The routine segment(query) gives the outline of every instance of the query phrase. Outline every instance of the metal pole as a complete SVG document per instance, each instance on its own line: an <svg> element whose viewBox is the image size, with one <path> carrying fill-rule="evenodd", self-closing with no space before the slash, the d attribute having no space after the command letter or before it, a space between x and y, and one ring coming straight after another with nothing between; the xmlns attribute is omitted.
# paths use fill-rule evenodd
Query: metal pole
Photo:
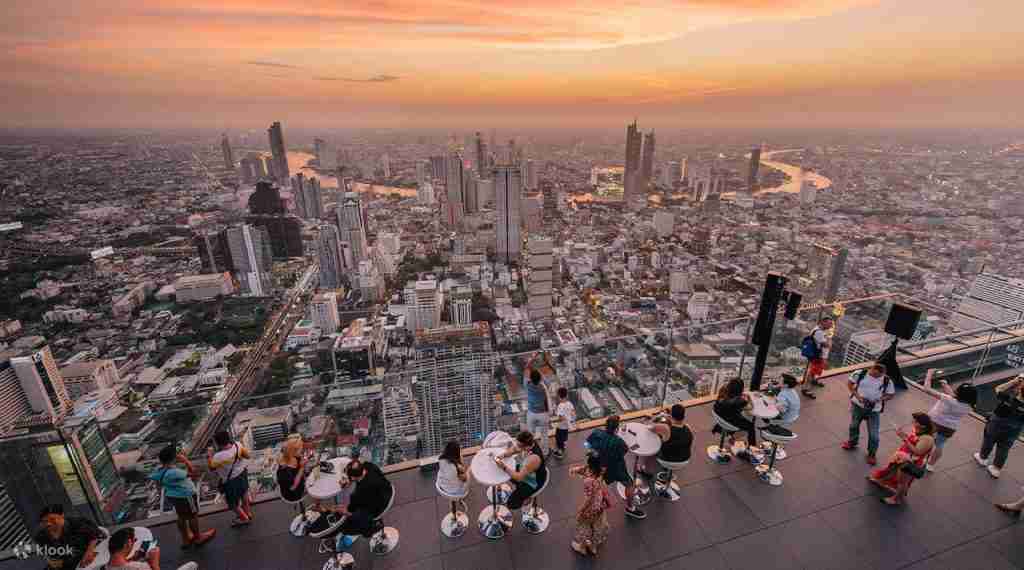
<svg viewBox="0 0 1024 570"><path fill-rule="evenodd" d="M742 375L745 363L747 352L747 346L750 340L750 334L754 320L748 316L747 321L747 326L746 331L744 335L744 341L742 349L741 360L738 375L738 377L742 379Z"/></svg>

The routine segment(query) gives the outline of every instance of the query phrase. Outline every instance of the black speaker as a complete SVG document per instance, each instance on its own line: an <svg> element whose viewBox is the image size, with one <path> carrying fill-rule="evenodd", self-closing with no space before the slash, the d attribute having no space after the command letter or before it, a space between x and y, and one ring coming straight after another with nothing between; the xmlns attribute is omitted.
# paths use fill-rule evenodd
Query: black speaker
<svg viewBox="0 0 1024 570"><path fill-rule="evenodd" d="M796 292L790 291L786 300L786 306L784 312L784 316L788 321L796 318L798 310L802 300L802 295Z"/></svg>
<svg viewBox="0 0 1024 570"><path fill-rule="evenodd" d="M922 310L909 305L894 303L891 308L884 329L886 333L891 334L903 340L910 340L913 336L919 321L922 314Z"/></svg>
<svg viewBox="0 0 1024 570"><path fill-rule="evenodd" d="M757 320L754 327L751 342L759 346L765 343L770 343L776 314L786 283L785 277L774 273L768 273L766 280Z"/></svg>

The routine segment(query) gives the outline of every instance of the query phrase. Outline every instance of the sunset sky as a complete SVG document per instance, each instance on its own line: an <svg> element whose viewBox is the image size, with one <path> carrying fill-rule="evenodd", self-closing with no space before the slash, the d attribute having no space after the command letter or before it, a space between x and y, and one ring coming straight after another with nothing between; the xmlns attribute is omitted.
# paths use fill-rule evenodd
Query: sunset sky
<svg viewBox="0 0 1024 570"><path fill-rule="evenodd" d="M11 0L0 6L1 126L254 127L278 119L292 126L558 126L616 126L634 116L680 125L720 126L1024 126L1024 1L1015 0L519 0L513 2L399 0Z"/></svg>

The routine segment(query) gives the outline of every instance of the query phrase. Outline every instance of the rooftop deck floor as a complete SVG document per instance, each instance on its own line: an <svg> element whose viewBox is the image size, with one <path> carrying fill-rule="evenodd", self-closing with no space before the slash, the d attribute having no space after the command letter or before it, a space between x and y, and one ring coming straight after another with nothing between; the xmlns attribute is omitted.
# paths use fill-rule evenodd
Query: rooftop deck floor
<svg viewBox="0 0 1024 570"><path fill-rule="evenodd" d="M814 401L804 400L802 416L793 429L800 438L787 446L789 457L777 465L786 478L783 487L761 484L747 463L736 461L724 466L709 463L703 448L712 443L710 405L689 408L688 419L695 432L694 459L681 475L682 500L674 503L655 500L647 506L648 520L627 520L618 501L609 516L613 530L599 559L581 559L569 549L574 513L581 496L581 481L568 475L567 467L582 460L584 432L571 435L568 459L551 461L553 478L541 501L552 517L551 527L542 535L525 534L519 522L503 541L484 540L474 526L460 539L448 539L439 533L439 522L448 504L436 494L432 478L414 470L391 475L397 489L397 504L385 521L402 532L399 547L385 558L369 554L366 540L359 540L354 551L357 568L536 570L575 568L654 569L811 569L818 570L907 568L915 570L1024 568L1024 525L994 508L992 502L1019 498L1024 475L1024 451L1014 450L1001 479L995 481L970 458L979 444L983 424L968 419L947 446L938 471L915 483L904 508L889 507L878 500L882 493L867 482L863 452L846 452L839 447L848 427L848 404L838 378ZM162 568L172 570L185 561L197 560L201 570L320 569L327 557L316 553L316 540L293 538L286 530L292 511L278 500L257 506L257 519L248 529L231 529L226 512L202 518L202 525L218 527L219 536L202 550L180 552L173 524L154 528L163 552ZM896 447L895 427L909 423L911 412L930 408L929 396L913 389L900 393L883 414L880 460ZM475 488L468 503L473 522L485 503L481 488ZM7 562L0 569L38 568L38 561L32 564Z"/></svg>

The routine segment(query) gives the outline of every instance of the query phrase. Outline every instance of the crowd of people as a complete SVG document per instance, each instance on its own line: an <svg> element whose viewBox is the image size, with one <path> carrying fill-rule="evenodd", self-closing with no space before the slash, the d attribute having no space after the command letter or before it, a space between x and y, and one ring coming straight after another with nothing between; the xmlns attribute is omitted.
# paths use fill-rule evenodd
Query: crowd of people
<svg viewBox="0 0 1024 570"><path fill-rule="evenodd" d="M938 384L937 400L928 412L913 413L908 424L894 431L901 445L878 467L881 417L896 391L884 365L876 363L847 377L850 404L849 433L841 448L852 451L860 446L861 424L867 424L866 463L873 467L866 478L887 492L881 500L890 505L904 504L914 483L935 469L943 455L943 449L978 403L978 390L968 382L953 388L944 380ZM553 392L532 358L525 372L528 402L527 429L519 433L504 451L494 454L495 464L508 475L512 488L504 504L511 511L522 509L542 490L552 473L549 461L565 459L569 433L575 428L576 414L565 387ZM621 417L613 415L587 436L585 461L567 471L582 480L583 498L576 511L571 547L580 556L597 556L610 533L607 513L614 506L608 486L618 483L624 487L624 515L639 520L647 517L636 501L638 483L627 466L626 457L630 450L620 434ZM817 334L832 328L831 319L823 319L805 340L816 349L805 351L809 363L803 379L784 373L774 395L778 416L760 423L751 414L752 398L739 378L723 384L713 405L713 413L739 431L729 434L729 449L738 448L736 455L758 465L764 457L757 445L757 430L791 427L800 417L801 399L796 389L812 400L823 369L819 362L828 346L828 336ZM360 537L371 537L383 528L380 519L391 503L395 489L382 469L372 462L348 459L339 478L339 505L314 504L311 509L323 515L309 533L315 537L337 534L320 542L321 553L346 553ZM97 545L105 540L109 555L108 570L160 570L160 550L154 545L140 545L134 529L127 527L110 534L85 518L65 516L62 505L51 505L42 511L36 542L45 547L69 547L47 561L50 569L87 567L96 557ZM160 464L148 477L159 485L176 515L182 550L201 547L216 536L216 529L201 530L196 486L197 472L187 455L170 445L159 453ZM997 479L1024 426L1024 374L996 389L998 404L985 426L980 448L973 458ZM249 450L222 431L214 435L215 446L207 450L207 467L218 475L221 492L234 516L233 526L244 527L255 519L248 481ZM676 403L653 416L648 428L661 441L657 456L638 461L634 471L643 479L659 479L659 493L665 492L673 474L667 469L657 474L657 465L683 465L690 460L694 435L686 420L686 407ZM295 434L283 443L276 472L281 498L296 503L304 497L313 448ZM437 489L462 504L472 489L473 477L458 441L449 441L438 458ZM999 509L1019 517L1024 510L1024 496L1016 501L996 505ZM554 425L554 447L549 446L549 430ZM180 569L195 570L195 562Z"/></svg>

